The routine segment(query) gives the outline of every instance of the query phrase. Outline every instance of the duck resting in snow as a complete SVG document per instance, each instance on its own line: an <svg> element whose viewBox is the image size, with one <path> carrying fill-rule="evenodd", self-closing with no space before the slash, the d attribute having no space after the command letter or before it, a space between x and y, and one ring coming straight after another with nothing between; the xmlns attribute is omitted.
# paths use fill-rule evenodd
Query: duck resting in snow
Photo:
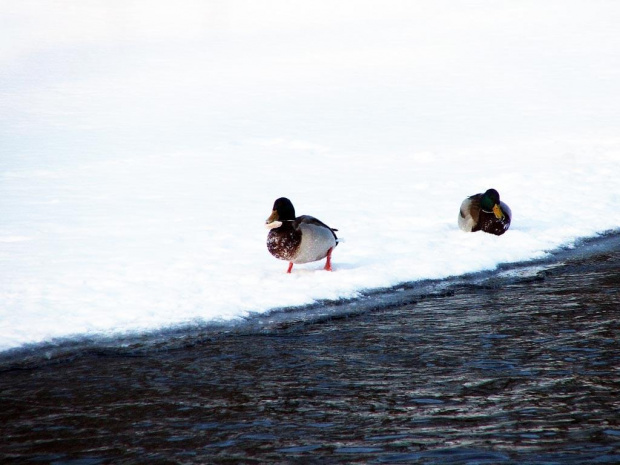
<svg viewBox="0 0 620 465"><path fill-rule="evenodd" d="M510 225L512 216L510 208L504 202L500 201L500 197L498 191L494 189L489 189L484 193L479 193L466 198L461 204L458 222L460 229L466 232L471 232L482 231L497 235L501 235L507 231Z"/></svg>
<svg viewBox="0 0 620 465"><path fill-rule="evenodd" d="M295 211L293 205L289 199L283 197L277 199L274 203L272 213L266 221L266 227L270 230L267 239L267 247L270 253L275 257L289 262L287 273L291 273L294 264L301 264L320 260L326 258L325 270L331 271L331 255L334 248L339 242L335 233L336 229L331 228L316 218L306 215L295 217Z"/></svg>

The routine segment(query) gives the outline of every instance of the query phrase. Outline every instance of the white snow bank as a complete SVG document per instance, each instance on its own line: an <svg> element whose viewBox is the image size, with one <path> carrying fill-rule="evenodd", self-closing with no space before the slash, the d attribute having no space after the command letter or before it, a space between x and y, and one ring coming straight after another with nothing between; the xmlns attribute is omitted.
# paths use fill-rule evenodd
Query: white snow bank
<svg viewBox="0 0 620 465"><path fill-rule="evenodd" d="M620 7L613 2L484 2L470 3L416 2L320 2L233 2L75 2L75 9L51 9L32 2L16 2L1 15L0 50L0 214L0 350L77 334L108 334L155 329L187 322L225 321L284 306L355 296L360 290L493 268L500 263L539 257L551 249L620 225L620 138L616 135L620 122L620 33L617 24ZM289 196L300 214L311 214L337 229L346 240L333 253L334 273L322 272L322 263L295 266L293 275L285 275L286 264L271 257L266 250L264 222L276 197ZM502 237L462 233L457 226L458 209L463 197L495 187L514 213L512 228Z"/></svg>

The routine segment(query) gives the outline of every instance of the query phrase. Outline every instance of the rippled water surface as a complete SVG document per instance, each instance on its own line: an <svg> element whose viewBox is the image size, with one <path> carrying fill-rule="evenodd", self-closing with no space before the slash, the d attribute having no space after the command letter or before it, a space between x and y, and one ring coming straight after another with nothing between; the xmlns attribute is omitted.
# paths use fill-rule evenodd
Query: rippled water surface
<svg viewBox="0 0 620 465"><path fill-rule="evenodd" d="M90 347L45 363L21 360L4 361L0 375L0 457L4 462L63 463L360 463L620 463L620 243L617 235L603 240L602 245L562 254L550 261L506 268L490 274L457 279L430 287L406 286L366 298L356 311L308 321L282 322L260 329L192 335L179 346L154 346L141 350L119 347L115 350Z"/></svg>

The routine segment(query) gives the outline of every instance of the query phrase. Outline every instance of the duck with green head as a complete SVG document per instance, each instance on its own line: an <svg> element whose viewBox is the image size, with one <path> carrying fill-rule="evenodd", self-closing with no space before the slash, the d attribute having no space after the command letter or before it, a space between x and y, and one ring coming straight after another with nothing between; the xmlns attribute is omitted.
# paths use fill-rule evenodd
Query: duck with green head
<svg viewBox="0 0 620 465"><path fill-rule="evenodd" d="M494 189L489 189L484 193L479 193L466 198L461 205L458 220L459 227L464 231L469 232L483 231L489 233L497 235L501 235L507 231L510 226L512 215L510 208L501 200L498 191Z"/></svg>
<svg viewBox="0 0 620 465"><path fill-rule="evenodd" d="M335 233L336 229L331 228L319 220L309 215L295 216L295 210L292 203L288 198L282 197L274 202L272 213L266 221L266 227L270 230L267 239L267 247L270 253L275 257L289 262L287 273L291 273L294 264L308 263L326 258L325 270L331 271L331 253L338 243L338 239Z"/></svg>

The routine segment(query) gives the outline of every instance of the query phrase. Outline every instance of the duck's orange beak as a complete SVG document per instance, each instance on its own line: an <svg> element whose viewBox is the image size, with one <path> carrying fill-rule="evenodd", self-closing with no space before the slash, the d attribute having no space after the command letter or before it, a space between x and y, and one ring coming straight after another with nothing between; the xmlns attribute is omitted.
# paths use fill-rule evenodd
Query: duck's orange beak
<svg viewBox="0 0 620 465"><path fill-rule="evenodd" d="M503 219L505 215L503 213L499 205L497 203L493 208L493 212L495 215L497 219Z"/></svg>

